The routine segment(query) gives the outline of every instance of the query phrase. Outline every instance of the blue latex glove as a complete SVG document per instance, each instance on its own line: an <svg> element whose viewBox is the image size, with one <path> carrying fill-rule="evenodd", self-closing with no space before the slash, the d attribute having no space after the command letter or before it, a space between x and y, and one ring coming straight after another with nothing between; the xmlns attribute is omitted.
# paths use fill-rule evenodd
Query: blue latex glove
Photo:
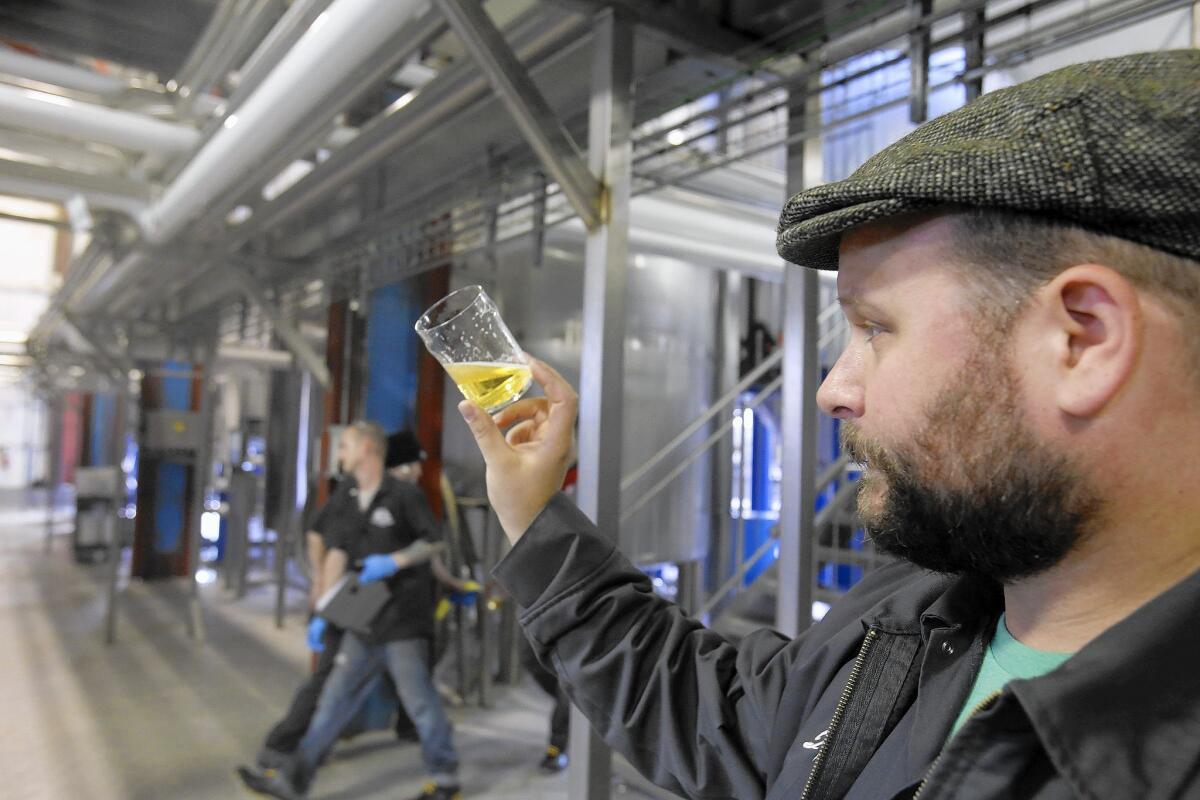
<svg viewBox="0 0 1200 800"><path fill-rule="evenodd" d="M450 596L451 602L462 607L469 607L473 606L478 596L482 590L482 586L474 581L467 581L465 587L465 591L451 591Z"/></svg>
<svg viewBox="0 0 1200 800"><path fill-rule="evenodd" d="M320 653L324 651L325 647L323 642L323 638L327 625L327 621L323 618L319 616L314 616L309 622L307 630L307 643L309 648L314 652Z"/></svg>
<svg viewBox="0 0 1200 800"><path fill-rule="evenodd" d="M359 576L359 583L363 584L393 576L400 569L391 555L368 555L364 560L363 567Z"/></svg>

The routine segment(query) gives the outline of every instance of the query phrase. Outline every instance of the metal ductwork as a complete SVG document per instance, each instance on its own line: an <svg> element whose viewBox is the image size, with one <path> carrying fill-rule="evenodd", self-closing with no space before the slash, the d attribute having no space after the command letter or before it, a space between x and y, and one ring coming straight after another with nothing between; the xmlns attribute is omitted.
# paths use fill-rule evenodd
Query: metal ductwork
<svg viewBox="0 0 1200 800"><path fill-rule="evenodd" d="M54 167L0 159L0 193L30 197L62 203L77 195L83 195L92 208L119 211L131 215L139 213L145 209L150 199L150 190L147 185L110 175L92 175Z"/></svg>
<svg viewBox="0 0 1200 800"><path fill-rule="evenodd" d="M168 155L178 155L191 152L199 142L200 134L189 126L157 120L140 114L108 108L44 92L0 84L0 121L4 125L67 138L112 145L124 149Z"/></svg>
<svg viewBox="0 0 1200 800"><path fill-rule="evenodd" d="M344 185L393 152L420 139L435 127L488 95L491 90L487 80L472 63L466 61L452 67L423 89L401 114L383 114L364 127L358 136L344 148L334 152L327 161L258 213L237 235L244 241L253 233L276 226L308 208L339 186ZM531 20L514 28L509 35L510 45L520 60L529 65L537 62L588 31L588 20L575 16L563 16L550 25L543 20Z"/></svg>
<svg viewBox="0 0 1200 800"><path fill-rule="evenodd" d="M122 79L43 58L26 54L6 47L0 47L0 73L17 78L101 96L115 95L127 89L129 85Z"/></svg>
<svg viewBox="0 0 1200 800"><path fill-rule="evenodd" d="M406 0L382 4L369 0L336 0L318 17L258 87L188 163L156 203L139 216L146 245L168 243L202 212L280 147L307 118L339 99L337 89L364 66L362 62L394 36L411 17L428 7L422 0ZM111 295L149 265L153 257L144 247L133 250L71 299L84 311L104 307ZM262 131L275 131L274 136L264 136Z"/></svg>
<svg viewBox="0 0 1200 800"><path fill-rule="evenodd" d="M359 67L363 54L371 52L427 5L421 0L392 0L384 4L373 0L337 0L318 18L237 112L226 118L221 129L201 149L141 220L147 241L160 245L175 236L230 184L270 154L289 133L323 103L346 75ZM276 136L264 136L262 131L277 131Z"/></svg>

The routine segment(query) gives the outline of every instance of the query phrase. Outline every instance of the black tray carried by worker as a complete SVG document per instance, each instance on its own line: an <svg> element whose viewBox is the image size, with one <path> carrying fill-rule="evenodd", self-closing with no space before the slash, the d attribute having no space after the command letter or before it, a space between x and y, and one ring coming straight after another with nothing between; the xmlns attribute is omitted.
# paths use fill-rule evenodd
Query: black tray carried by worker
<svg viewBox="0 0 1200 800"><path fill-rule="evenodd" d="M364 584L360 583L357 572L351 572L344 577L323 596L317 607L317 612L335 626L363 635L370 634L370 626L374 619L391 598L390 591L385 581L374 581Z"/></svg>

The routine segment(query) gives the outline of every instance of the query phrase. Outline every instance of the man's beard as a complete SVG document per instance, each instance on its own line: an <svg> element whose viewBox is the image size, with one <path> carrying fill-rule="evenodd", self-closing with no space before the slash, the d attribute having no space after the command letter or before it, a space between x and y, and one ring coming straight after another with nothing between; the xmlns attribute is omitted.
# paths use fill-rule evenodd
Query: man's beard
<svg viewBox="0 0 1200 800"><path fill-rule="evenodd" d="M1010 372L1003 353L982 342L962 371L963 383L950 389L924 412L926 419L911 445L889 446L865 438L852 422L842 426L843 445L853 459L869 464L860 486L859 515L877 549L937 572L983 575L1006 584L1040 573L1060 562L1083 538L1101 503L1070 458L1053 452L1027 427L1018 407L1018 381Z"/></svg>

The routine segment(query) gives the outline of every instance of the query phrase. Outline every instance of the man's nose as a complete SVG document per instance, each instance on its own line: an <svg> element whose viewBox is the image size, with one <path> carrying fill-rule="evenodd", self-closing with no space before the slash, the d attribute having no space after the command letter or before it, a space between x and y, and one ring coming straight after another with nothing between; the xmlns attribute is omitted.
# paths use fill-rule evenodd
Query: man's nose
<svg viewBox="0 0 1200 800"><path fill-rule="evenodd" d="M820 409L832 417L843 420L857 419L864 414L864 395L861 383L861 360L852 352L851 348L846 348L842 353L817 391L817 403Z"/></svg>

